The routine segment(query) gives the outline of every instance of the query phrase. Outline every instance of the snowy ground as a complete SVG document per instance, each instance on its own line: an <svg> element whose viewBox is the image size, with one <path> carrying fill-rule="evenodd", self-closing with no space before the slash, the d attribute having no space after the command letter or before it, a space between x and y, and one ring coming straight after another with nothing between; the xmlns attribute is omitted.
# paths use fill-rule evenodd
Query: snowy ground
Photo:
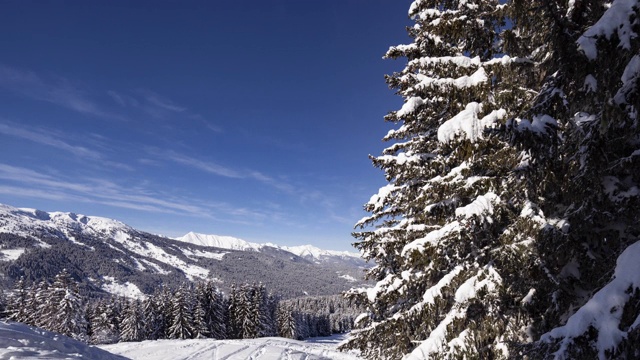
<svg viewBox="0 0 640 360"><path fill-rule="evenodd" d="M305 341L298 341L274 337L246 340L212 340L208 339L196 340L165 340L123 343L100 346L104 350L136 360L140 359L169 360L223 360L227 359L232 360L293 360L304 359L355 360L360 358L352 354L343 353L336 350L337 344L345 339L345 335L337 335L329 338L316 338Z"/></svg>
<svg viewBox="0 0 640 360"><path fill-rule="evenodd" d="M112 354L108 352L61 335L53 333L40 329L17 323L8 323L0 321L0 360L17 359L80 359L103 360L126 360L126 358Z"/></svg>
<svg viewBox="0 0 640 360"><path fill-rule="evenodd" d="M244 359L259 360L295 360L300 359L317 360L321 359L340 360L358 360L357 356L336 351L337 345L345 339L346 335L336 335L331 337L310 339L306 341L298 341L274 337L248 340L165 340L122 343L97 347L88 345L64 336L22 324L0 321L0 360L19 359L57 359L124 360L128 359L179 360L197 360L201 359L214 360L240 360Z"/></svg>

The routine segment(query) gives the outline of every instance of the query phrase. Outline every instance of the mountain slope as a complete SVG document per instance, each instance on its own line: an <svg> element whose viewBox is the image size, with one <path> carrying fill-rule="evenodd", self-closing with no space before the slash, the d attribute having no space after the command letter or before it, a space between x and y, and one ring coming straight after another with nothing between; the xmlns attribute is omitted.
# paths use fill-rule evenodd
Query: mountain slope
<svg viewBox="0 0 640 360"><path fill-rule="evenodd" d="M196 281L200 279L214 279L224 291L233 283L262 282L272 291L287 297L292 296L334 294L349 288L353 280L362 278L362 267L366 265L364 261L354 258L344 261L341 256L318 258L304 258L276 245L260 245L229 237L191 235L188 241L180 241L143 232L115 220L78 214L13 208L7 205L0 205L0 275L0 279L6 287L21 276L33 281L52 278L65 267L90 292L108 292L120 295L139 296L152 293L159 285L173 286L186 281Z"/></svg>

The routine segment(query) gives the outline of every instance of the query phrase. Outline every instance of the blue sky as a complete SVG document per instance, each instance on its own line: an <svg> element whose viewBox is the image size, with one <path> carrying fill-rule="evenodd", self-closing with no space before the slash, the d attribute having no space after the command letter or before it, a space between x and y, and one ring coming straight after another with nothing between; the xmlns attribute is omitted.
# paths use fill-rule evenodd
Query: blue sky
<svg viewBox="0 0 640 360"><path fill-rule="evenodd" d="M14 1L3 1L0 10L0 202L13 206L36 208L47 211L68 211L117 219L142 230L177 237L190 231L239 237L251 241L291 245L312 244L326 249L351 250L353 224L365 215L361 207L384 183L384 174L372 166L366 155L378 155L385 146L381 139L393 125L384 122L383 115L400 107L403 100L386 87L383 75L403 69L403 62L381 59L388 46L409 42L405 29L410 1L382 0L136 1Z"/></svg>

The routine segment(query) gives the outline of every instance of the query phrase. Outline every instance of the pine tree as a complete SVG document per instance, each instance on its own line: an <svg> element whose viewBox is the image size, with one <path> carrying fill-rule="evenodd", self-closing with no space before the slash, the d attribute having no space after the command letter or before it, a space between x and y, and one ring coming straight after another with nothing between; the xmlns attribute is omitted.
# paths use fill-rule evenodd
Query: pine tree
<svg viewBox="0 0 640 360"><path fill-rule="evenodd" d="M202 284L196 284L196 296L195 303L193 311L193 321L194 337L199 339L204 338L210 337L210 327L207 321L207 310L210 306L208 297L206 293Z"/></svg>
<svg viewBox="0 0 640 360"><path fill-rule="evenodd" d="M596 1L448 1L414 0L409 12L417 24L408 30L414 43L390 48L387 58L408 58L405 70L387 77L387 83L406 99L401 109L390 113L385 119L402 125L384 138L396 142L372 161L385 172L388 183L364 206L371 214L356 225L365 231L354 234L359 248L377 264L368 275L378 283L374 288L351 290L350 298L365 305L368 311L358 321L361 327L345 348L359 348L367 358L461 358L523 358L638 358L640 351L635 343L640 337L640 277L631 257L640 255L639 235L640 173L638 108L640 103L640 6L637 0Z"/></svg>
<svg viewBox="0 0 640 360"><path fill-rule="evenodd" d="M133 300L127 302L123 307L120 322L120 340L126 342L132 342L144 340L145 331L141 307L140 300Z"/></svg>
<svg viewBox="0 0 640 360"><path fill-rule="evenodd" d="M241 338L241 329L242 323L240 319L240 305L239 292L236 286L236 284L232 284L230 290L228 309L228 314L226 327L227 331L227 338L233 339L237 339Z"/></svg>
<svg viewBox="0 0 640 360"><path fill-rule="evenodd" d="M245 284L241 286L237 312L239 321L241 324L241 339L250 339L258 337L260 326L260 312L259 310L260 306L258 297L256 295L256 289L248 284Z"/></svg>
<svg viewBox="0 0 640 360"><path fill-rule="evenodd" d="M164 286L154 295L154 305L155 303L158 319L157 317L158 325L158 338L169 338L169 330L172 324L172 309L171 300L173 295L169 288Z"/></svg>
<svg viewBox="0 0 640 360"><path fill-rule="evenodd" d="M619 1L609 2L592 0L558 5L559 30L568 40L558 52L558 68L555 72L556 83L548 87L547 93L563 97L543 110L558 120L560 135L557 144L556 173L563 175L555 191L547 194L547 222L551 230L543 234L544 245L549 249L542 258L550 275L555 279L554 286L536 299L545 307L545 321L536 326L534 334L541 339L533 344L535 356L542 357L552 353L558 358L638 358L640 354L638 343L640 332L637 319L640 314L640 278L628 275L638 271L631 268L628 258L639 254L640 226L640 159L637 154L640 137L638 109L640 105L640 1Z"/></svg>
<svg viewBox="0 0 640 360"><path fill-rule="evenodd" d="M279 305L277 312L278 335L281 337L293 339L298 339L297 326L295 316L292 309L285 305Z"/></svg>
<svg viewBox="0 0 640 360"><path fill-rule="evenodd" d="M4 319L7 318L7 304L8 302L6 294L4 290L0 289L0 319Z"/></svg>
<svg viewBox="0 0 640 360"><path fill-rule="evenodd" d="M156 340L161 338L164 336L163 321L163 317L161 312L161 308L157 304L157 303L153 297L149 296L142 301L142 316L145 329L144 339L149 340Z"/></svg>
<svg viewBox="0 0 640 360"><path fill-rule="evenodd" d="M41 302L38 306L42 309L40 315L42 322L42 327L47 330L56 332L82 341L86 341L86 336L87 326L85 318L85 306L83 297L79 293L78 285L65 268L63 271L56 276L50 288L45 292L46 296L46 301Z"/></svg>
<svg viewBox="0 0 640 360"><path fill-rule="evenodd" d="M367 358L397 358L408 354L407 359L439 357L496 358L506 356L506 343L525 341L525 328L534 321L532 314L521 304L538 280L545 282L541 267L537 265L536 240L540 230L535 218L540 212L537 203L538 177L546 172L543 164L536 168L526 168L527 163L540 161L535 140L555 131L554 119L527 112L544 86L545 72L538 64L545 61L545 32L552 28L552 18L541 15L537 32L529 28L530 22L506 17L524 7L527 14L533 2L515 1L502 4L497 1L441 1L415 0L408 12L417 24L407 30L415 42L390 48L386 58L407 58L407 65L403 71L387 77L387 83L405 99L402 108L387 115L386 120L402 125L386 135L385 140L394 142L381 156L372 158L374 165L384 170L388 183L364 207L372 214L355 225L363 231L354 234L357 248L377 264L367 275L378 282L372 289L354 289L348 296L368 309L367 319L344 348L357 348ZM527 136L513 133L521 128L528 128Z"/></svg>
<svg viewBox="0 0 640 360"><path fill-rule="evenodd" d="M196 332L196 337L212 337L216 339L224 339L226 336L225 318L226 318L224 309L225 305L224 299L219 291L214 285L212 281L197 283L195 288L196 302L194 312L194 324Z"/></svg>
<svg viewBox="0 0 640 360"><path fill-rule="evenodd" d="M271 312L271 308L269 302L270 300L265 287L263 284L255 285L254 283L250 312L256 327L255 337L263 337L276 335L273 329L273 316Z"/></svg>
<svg viewBox="0 0 640 360"><path fill-rule="evenodd" d="M89 340L90 344L110 344L117 343L120 339L116 305L114 301L101 300L93 304L90 319L90 324L91 332Z"/></svg>
<svg viewBox="0 0 640 360"><path fill-rule="evenodd" d="M189 296L190 293L186 287L180 287L175 293L171 301L171 325L169 329L169 339L189 339L194 337L195 333L193 326L193 311L192 300Z"/></svg>
<svg viewBox="0 0 640 360"><path fill-rule="evenodd" d="M28 316L28 305L27 307L29 296L27 287L25 283L24 277L22 277L14 284L13 291L8 298L7 305L7 309L8 319L13 321L26 323Z"/></svg>
<svg viewBox="0 0 640 360"><path fill-rule="evenodd" d="M31 285L28 292L27 309L27 317L24 322L30 325L42 327L46 327L48 321L52 315L53 307L50 302L49 283L43 280L35 284L35 283Z"/></svg>
<svg viewBox="0 0 640 360"><path fill-rule="evenodd" d="M209 299L205 302L209 303L206 309L206 321L209 327L210 336L216 339L226 339L226 327L225 325L227 316L225 312L227 305L222 293L215 287L211 281L208 281L205 285L205 296Z"/></svg>

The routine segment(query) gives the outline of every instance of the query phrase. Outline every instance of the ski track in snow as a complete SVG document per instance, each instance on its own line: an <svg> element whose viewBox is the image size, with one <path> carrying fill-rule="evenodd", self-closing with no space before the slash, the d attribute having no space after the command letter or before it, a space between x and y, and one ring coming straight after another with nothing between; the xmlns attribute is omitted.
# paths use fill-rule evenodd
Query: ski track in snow
<svg viewBox="0 0 640 360"><path fill-rule="evenodd" d="M339 352L336 348L338 343L344 339L344 335L325 338L310 339L310 341L300 341L275 337L239 340L219 340L205 339L183 340L161 340L113 344L100 346L104 350L135 360L149 359L160 360L202 360L206 359L221 360L356 360L360 358L353 354Z"/></svg>
<svg viewBox="0 0 640 360"><path fill-rule="evenodd" d="M18 323L0 321L0 359L47 359L70 360L79 359L102 360L149 360L317 360L359 360L355 354L339 352L335 347L349 335L335 335L330 337L314 338L303 341L274 337L239 340L192 339L184 340L163 340L119 343L110 345L92 346L55 333Z"/></svg>

